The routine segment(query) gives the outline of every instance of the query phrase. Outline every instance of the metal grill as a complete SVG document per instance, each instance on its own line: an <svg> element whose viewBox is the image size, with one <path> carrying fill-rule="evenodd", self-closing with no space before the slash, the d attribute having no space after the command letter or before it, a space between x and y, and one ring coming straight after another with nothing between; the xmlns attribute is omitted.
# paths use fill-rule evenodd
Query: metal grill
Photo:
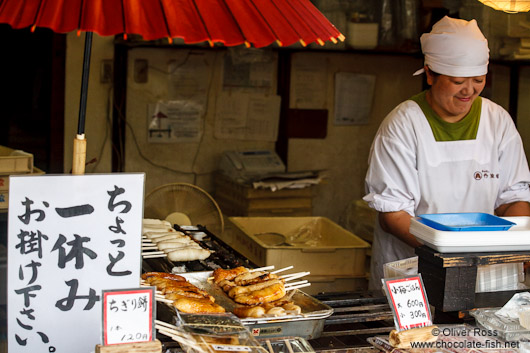
<svg viewBox="0 0 530 353"><path fill-rule="evenodd" d="M374 352L372 347L365 339L375 335L386 335L394 328L392 314L386 298L382 292L367 292L322 293L313 296L333 308L334 312L325 322L324 330L320 338L308 341L317 352L335 353ZM194 232L204 232L207 236L200 242L201 246L213 251L212 255L206 260L177 263L173 263L164 258L143 260L144 271L157 271L172 272L175 267L178 272L210 271L219 268L227 269L242 266L249 268L254 268L258 267L242 255L238 253L216 236L200 225L195 230L181 229L176 225L176 229L192 236Z"/></svg>
<svg viewBox="0 0 530 353"><path fill-rule="evenodd" d="M375 335L386 335L394 328L392 313L385 297L381 292L373 292L368 291L364 292L322 293L314 296L320 301L334 308L334 314L326 319L324 330L320 338L308 341L314 349L319 352L356 352L373 351L372 347L365 339Z"/></svg>

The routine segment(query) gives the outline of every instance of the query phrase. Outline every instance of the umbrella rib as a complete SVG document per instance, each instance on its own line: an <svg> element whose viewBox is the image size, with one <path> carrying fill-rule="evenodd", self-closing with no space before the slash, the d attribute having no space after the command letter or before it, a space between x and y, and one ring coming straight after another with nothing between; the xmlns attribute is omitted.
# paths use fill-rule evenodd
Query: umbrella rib
<svg viewBox="0 0 530 353"><path fill-rule="evenodd" d="M81 30L82 26L82 17L84 6L85 1L83 0L82 0L80 6L80 8L78 20L78 35Z"/></svg>
<svg viewBox="0 0 530 353"><path fill-rule="evenodd" d="M331 33L327 27L322 24L320 19L311 11L308 11L310 10L306 8L309 7L302 0L298 0L298 2L301 6L305 7L308 12L309 12L309 16L311 16L326 33L327 31L328 38L324 38L324 40L330 39L331 41L331 38L335 39L335 35ZM336 28L336 32L338 33L337 38L341 39L339 38L343 35ZM320 13L326 20L328 19ZM313 5L310 3L309 1L309 5ZM324 44L320 43L318 43L322 45ZM318 39L322 40L321 38Z"/></svg>
<svg viewBox="0 0 530 353"><path fill-rule="evenodd" d="M274 30L264 17L264 21L267 26L272 33L273 33L276 38L276 40L277 44L281 47L284 44L280 41L279 36ZM253 1L250 1L251 6L253 6L257 13L261 13L254 3ZM261 15L262 17L264 16L262 15Z"/></svg>
<svg viewBox="0 0 530 353"><path fill-rule="evenodd" d="M285 19L287 22L287 23L296 34L298 35L300 43L305 47L307 45L305 40L304 40L302 36L290 22L288 18L284 15L278 6L275 1L271 1L271 3ZM311 29L309 26L308 27L311 31Z"/></svg>
<svg viewBox="0 0 530 353"><path fill-rule="evenodd" d="M209 32L205 22L201 15L201 14L195 1L196 0L190 0L193 4L196 10L198 16L201 21L206 32L209 38L209 42L211 47L213 47L213 39L210 33Z"/></svg>
<svg viewBox="0 0 530 353"><path fill-rule="evenodd" d="M324 45L324 43L320 37L318 32L313 29L311 25L308 25L308 27L317 37L317 43L321 44L319 45ZM288 6L289 6L300 16L302 16L292 3L288 2L287 1ZM311 14L310 14L313 19L319 21ZM304 6L303 5L299 3L300 6Z"/></svg>
<svg viewBox="0 0 530 353"><path fill-rule="evenodd" d="M34 31L36 26L37 26L37 23L42 15L42 14L41 10L43 9L45 1L40 1L38 6L38 10L36 12L34 21L32 26L31 31Z"/></svg>
<svg viewBox="0 0 530 353"><path fill-rule="evenodd" d="M123 0L121 1L122 5L122 11L123 29L123 36L126 41L127 38L127 27L126 16L126 12L125 7L126 9L125 0Z"/></svg>
<svg viewBox="0 0 530 353"><path fill-rule="evenodd" d="M228 11L233 20L235 24L238 28L241 34L244 39L244 44L245 42L246 47L250 47L250 43L248 39L246 37L243 31L232 12L230 11ZM227 5L227 4L225 0L221 0L224 4L227 9L231 8Z"/></svg>
<svg viewBox="0 0 530 353"><path fill-rule="evenodd" d="M166 26L166 30L168 34L168 40L171 45L172 41L172 36L167 18L165 14L165 8L164 10L163 0L159 0L159 4L160 4L162 10L162 14L165 26Z"/></svg>

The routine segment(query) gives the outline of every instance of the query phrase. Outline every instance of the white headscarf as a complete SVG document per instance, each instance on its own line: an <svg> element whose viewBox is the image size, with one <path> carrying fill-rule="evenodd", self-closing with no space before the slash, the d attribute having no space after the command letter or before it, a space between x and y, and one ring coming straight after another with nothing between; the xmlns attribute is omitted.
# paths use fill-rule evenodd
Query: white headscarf
<svg viewBox="0 0 530 353"><path fill-rule="evenodd" d="M471 77L484 75L488 72L489 54L489 50L487 40L479 29L476 20L467 21L460 19L455 19L446 16L435 24L430 33L424 33L420 38L421 45L424 56L424 63L433 71L440 74L456 77ZM420 69L413 74L416 75L423 73L424 69Z"/></svg>

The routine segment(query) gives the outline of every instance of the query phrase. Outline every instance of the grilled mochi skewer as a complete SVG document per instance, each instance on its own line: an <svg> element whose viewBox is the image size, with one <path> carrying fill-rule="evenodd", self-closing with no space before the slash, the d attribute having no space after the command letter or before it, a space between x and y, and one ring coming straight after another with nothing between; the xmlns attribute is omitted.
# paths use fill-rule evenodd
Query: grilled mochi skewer
<svg viewBox="0 0 530 353"><path fill-rule="evenodd" d="M171 261L178 262L199 260L203 260L207 258L211 255L211 251L203 248L190 237L180 232L170 232L168 233L146 233L146 235L157 247L161 251L165 252L167 257Z"/></svg>
<svg viewBox="0 0 530 353"><path fill-rule="evenodd" d="M164 220L152 219L143 219L142 222L142 235L143 235L148 232L175 232L170 222Z"/></svg>
<svg viewBox="0 0 530 353"><path fill-rule="evenodd" d="M214 298L205 291L200 289L196 286L186 281L184 277L174 274L159 272L149 272L142 275L142 277L147 283L156 287L163 294L165 298L173 301L172 304L178 310L185 313L219 313L226 312L224 308L216 303Z"/></svg>
<svg viewBox="0 0 530 353"><path fill-rule="evenodd" d="M272 283L267 283L270 285L265 286L255 290L236 295L233 300L238 303L248 305L253 305L265 303L277 300L282 298L286 295L286 290L284 285L281 281L271 280Z"/></svg>
<svg viewBox="0 0 530 353"><path fill-rule="evenodd" d="M252 272L247 269L243 267L239 267L231 270L216 269L213 274L214 276L214 282L221 287L223 291L228 292L232 288L238 286L244 286L252 284L256 284L262 282L272 279L278 278L277 274L273 274L265 271L256 271Z"/></svg>
<svg viewBox="0 0 530 353"><path fill-rule="evenodd" d="M232 269L228 269L226 270L221 268L213 270L213 277L214 283L219 284L222 280L231 281L239 275L243 273L248 273L249 271L248 269L242 266L240 266Z"/></svg>
<svg viewBox="0 0 530 353"><path fill-rule="evenodd" d="M247 306L247 305L234 308L233 313L237 316L241 318L245 318L250 317L256 318L268 316L276 316L295 315L299 315L302 311L300 306L296 305L291 301L285 300L278 300L278 301L267 303L261 305Z"/></svg>
<svg viewBox="0 0 530 353"><path fill-rule="evenodd" d="M280 299L285 296L286 292L283 281L275 274L263 271L256 271L252 272L242 266L237 268L226 270L220 269L216 269L213 274L214 282L220 286L235 302L248 305L252 305L265 303Z"/></svg>

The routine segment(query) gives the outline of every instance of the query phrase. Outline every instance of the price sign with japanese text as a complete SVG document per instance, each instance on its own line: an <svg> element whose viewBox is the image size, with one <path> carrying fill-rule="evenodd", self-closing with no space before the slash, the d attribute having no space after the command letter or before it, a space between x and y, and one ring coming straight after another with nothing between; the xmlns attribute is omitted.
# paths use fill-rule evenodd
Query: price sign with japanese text
<svg viewBox="0 0 530 353"><path fill-rule="evenodd" d="M96 345L101 343L102 312L101 308L102 290L133 288L138 287L141 269L141 238L145 173L114 173L110 174L19 176L10 176L8 223L8 351L20 353L30 352L83 353L93 352Z"/></svg>
<svg viewBox="0 0 530 353"><path fill-rule="evenodd" d="M421 277L421 275L416 275L411 277L388 279L384 279L384 288L393 312L397 331L420 327L428 326L432 325L432 319L429 306Z"/></svg>
<svg viewBox="0 0 530 353"><path fill-rule="evenodd" d="M103 344L108 345L128 343L145 342L150 341L154 339L153 332L155 314L155 287L113 291L103 290Z"/></svg>

